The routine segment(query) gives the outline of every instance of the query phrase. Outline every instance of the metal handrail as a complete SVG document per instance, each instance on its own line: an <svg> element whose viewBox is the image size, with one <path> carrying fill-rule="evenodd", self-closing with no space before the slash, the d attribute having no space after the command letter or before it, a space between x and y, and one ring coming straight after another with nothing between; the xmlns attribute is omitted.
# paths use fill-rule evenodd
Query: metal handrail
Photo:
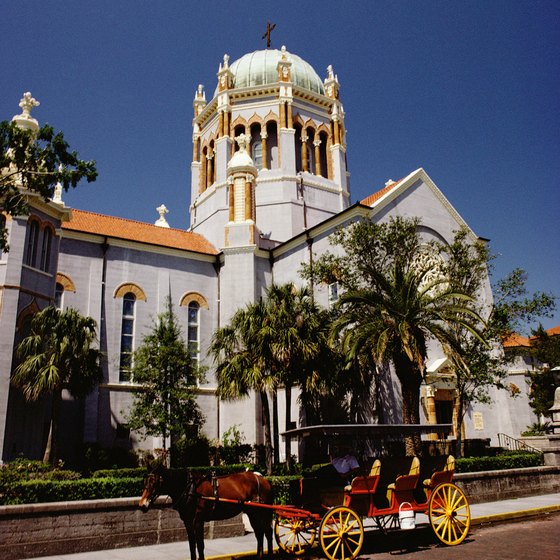
<svg viewBox="0 0 560 560"><path fill-rule="evenodd" d="M507 449L511 451L528 451L537 453L542 454L543 452L542 450L529 445L524 442L503 433L498 433L498 441L501 448Z"/></svg>

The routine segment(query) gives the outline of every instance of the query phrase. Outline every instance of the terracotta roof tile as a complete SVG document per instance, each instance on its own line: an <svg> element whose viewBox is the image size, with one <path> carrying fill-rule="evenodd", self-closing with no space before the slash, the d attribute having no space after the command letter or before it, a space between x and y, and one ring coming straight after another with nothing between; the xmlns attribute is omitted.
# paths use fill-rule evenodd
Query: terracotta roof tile
<svg viewBox="0 0 560 560"><path fill-rule="evenodd" d="M172 228L163 228L151 224L79 210L72 209L72 220L62 223L62 229L105 236L165 247L215 255L219 252L209 241L199 234Z"/></svg>
<svg viewBox="0 0 560 560"><path fill-rule="evenodd" d="M547 335L550 336L560 335L560 324L559 326L553 327L549 329L546 330Z"/></svg>
<svg viewBox="0 0 560 560"><path fill-rule="evenodd" d="M512 334L505 338L502 345L506 348L526 347L530 347L530 340L516 333L512 333Z"/></svg>
<svg viewBox="0 0 560 560"><path fill-rule="evenodd" d="M392 183L386 186L382 189L376 192L361 200L361 204L368 206L371 206L386 194L399 185L404 179L400 179L400 180Z"/></svg>

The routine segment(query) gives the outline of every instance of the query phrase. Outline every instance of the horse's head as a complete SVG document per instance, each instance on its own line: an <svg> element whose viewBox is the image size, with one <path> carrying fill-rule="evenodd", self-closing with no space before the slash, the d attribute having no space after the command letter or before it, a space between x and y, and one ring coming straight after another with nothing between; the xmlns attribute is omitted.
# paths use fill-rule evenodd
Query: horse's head
<svg viewBox="0 0 560 560"><path fill-rule="evenodd" d="M161 493L163 482L163 474L161 468L157 468L145 477L143 490L141 498L139 502L139 507L145 514L153 502Z"/></svg>

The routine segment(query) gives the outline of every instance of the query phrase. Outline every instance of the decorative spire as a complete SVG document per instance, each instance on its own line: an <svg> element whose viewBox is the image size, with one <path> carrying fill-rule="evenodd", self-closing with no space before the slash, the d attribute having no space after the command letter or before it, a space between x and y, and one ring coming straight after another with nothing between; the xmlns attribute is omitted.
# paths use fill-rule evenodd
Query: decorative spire
<svg viewBox="0 0 560 560"><path fill-rule="evenodd" d="M206 106L206 100L205 96L204 87L202 84L199 84L197 89L195 93L195 96L193 104L194 110L194 114L195 118L203 111Z"/></svg>
<svg viewBox="0 0 560 560"><path fill-rule="evenodd" d="M158 226L159 227L168 228L170 227L167 221L166 220L165 215L169 212L165 205L163 204L156 208L156 209L159 214L159 218L155 221L154 225Z"/></svg>
<svg viewBox="0 0 560 560"><path fill-rule="evenodd" d="M31 92L25 92L18 105L22 108L22 113L13 117L12 120L19 128L31 130L35 132L39 129L39 124L37 120L31 116L31 110L35 107L40 105L40 102L33 98Z"/></svg>
<svg viewBox="0 0 560 560"><path fill-rule="evenodd" d="M339 84L337 75L334 73L332 65L328 65L327 70L327 77L324 81L326 96L334 99L338 99L339 95L339 90L340 86Z"/></svg>

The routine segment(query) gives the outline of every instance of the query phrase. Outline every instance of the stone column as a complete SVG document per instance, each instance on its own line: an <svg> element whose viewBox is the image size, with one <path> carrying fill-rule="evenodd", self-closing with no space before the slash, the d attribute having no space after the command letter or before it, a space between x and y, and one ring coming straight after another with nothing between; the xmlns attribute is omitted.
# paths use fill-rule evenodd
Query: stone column
<svg viewBox="0 0 560 560"><path fill-rule="evenodd" d="M268 136L266 130L266 123L265 126L265 130L261 132L262 152L262 169L268 169L268 159L267 144L267 140Z"/></svg>
<svg viewBox="0 0 560 560"><path fill-rule="evenodd" d="M228 181L229 190L228 194L229 194L228 202L229 206L229 222L233 222L235 218L234 197L234 184L233 177L230 177Z"/></svg>
<svg viewBox="0 0 560 560"><path fill-rule="evenodd" d="M286 128L286 105L284 101L280 102L279 108L280 114L279 112L280 118L280 128Z"/></svg>
<svg viewBox="0 0 560 560"><path fill-rule="evenodd" d="M320 149L321 141L320 139L316 139L313 143L315 150L314 149L315 157L315 175L320 176L322 175L321 170L321 162Z"/></svg>
<svg viewBox="0 0 560 560"><path fill-rule="evenodd" d="M428 424L436 424L437 422L436 406L435 401L435 391L432 386L428 385L425 390L426 402L426 406L427 420ZM438 439L437 433L432 433L427 435L428 440L434 440Z"/></svg>
<svg viewBox="0 0 560 560"><path fill-rule="evenodd" d="M301 153L302 165L303 171L308 172L309 170L308 165L308 161L307 144L308 136L304 134L302 134L301 139L302 144L301 149Z"/></svg>
<svg viewBox="0 0 560 560"><path fill-rule="evenodd" d="M293 127L293 120L292 103L288 101L287 104L287 128L292 129Z"/></svg>

